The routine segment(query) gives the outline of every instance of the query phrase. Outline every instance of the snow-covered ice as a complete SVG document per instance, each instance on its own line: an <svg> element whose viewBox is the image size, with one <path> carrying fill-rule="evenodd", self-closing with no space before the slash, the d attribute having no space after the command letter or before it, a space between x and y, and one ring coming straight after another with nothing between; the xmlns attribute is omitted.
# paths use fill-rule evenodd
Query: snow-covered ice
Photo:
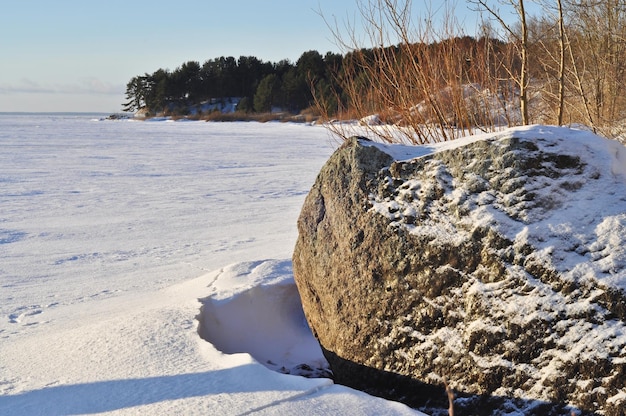
<svg viewBox="0 0 626 416"><path fill-rule="evenodd" d="M320 168L333 150L335 144L323 128L291 124L101 121L94 115L0 115L0 415L138 414L233 415L256 414L417 414L413 409L340 386L325 378L308 378L285 374L301 364L323 366L321 355L304 321L292 278L290 259L297 232L295 224L302 203ZM199 338L197 316L217 321L221 329Z"/></svg>

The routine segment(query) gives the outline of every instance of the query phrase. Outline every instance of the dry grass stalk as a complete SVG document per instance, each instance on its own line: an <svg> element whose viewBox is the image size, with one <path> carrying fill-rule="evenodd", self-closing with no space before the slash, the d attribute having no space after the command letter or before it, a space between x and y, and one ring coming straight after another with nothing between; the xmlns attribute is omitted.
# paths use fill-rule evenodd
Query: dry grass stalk
<svg viewBox="0 0 626 416"><path fill-rule="evenodd" d="M448 399L449 407L448 411L449 415L450 416L454 416L454 403L455 395L453 390L449 385L445 376L443 380Z"/></svg>

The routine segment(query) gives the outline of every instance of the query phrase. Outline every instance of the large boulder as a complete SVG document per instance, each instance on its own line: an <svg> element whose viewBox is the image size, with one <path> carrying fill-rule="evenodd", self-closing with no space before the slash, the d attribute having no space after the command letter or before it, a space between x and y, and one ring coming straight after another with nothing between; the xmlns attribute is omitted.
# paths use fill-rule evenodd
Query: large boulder
<svg viewBox="0 0 626 416"><path fill-rule="evenodd" d="M538 126L427 147L376 144L356 137L345 142L325 164L305 201L298 222L299 234L293 257L293 268L305 315L332 368L336 382L407 403L428 412L447 407L444 381L456 392L456 414L570 414L571 410L615 416L625 414L626 398L626 148L617 142L603 139L587 132Z"/></svg>

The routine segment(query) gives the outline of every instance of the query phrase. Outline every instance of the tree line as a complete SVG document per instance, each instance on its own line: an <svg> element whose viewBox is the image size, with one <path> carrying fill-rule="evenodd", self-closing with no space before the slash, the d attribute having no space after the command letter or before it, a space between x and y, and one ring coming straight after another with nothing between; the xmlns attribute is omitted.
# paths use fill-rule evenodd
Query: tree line
<svg viewBox="0 0 626 416"><path fill-rule="evenodd" d="M312 50L303 53L294 64L285 59L275 63L263 61L253 56L242 56L237 59L231 56L210 59L202 64L196 61L185 62L174 70L159 69L152 73L135 76L127 83L126 96L127 101L123 105L123 110L130 112L145 109L149 115L161 114L184 115L188 113L191 107L203 102L221 100L238 97L237 111L248 112L268 112L277 107L289 112L296 113L314 104L314 90L320 93L339 89L334 80L333 72L341 65L342 55L329 52L323 56L317 51Z"/></svg>

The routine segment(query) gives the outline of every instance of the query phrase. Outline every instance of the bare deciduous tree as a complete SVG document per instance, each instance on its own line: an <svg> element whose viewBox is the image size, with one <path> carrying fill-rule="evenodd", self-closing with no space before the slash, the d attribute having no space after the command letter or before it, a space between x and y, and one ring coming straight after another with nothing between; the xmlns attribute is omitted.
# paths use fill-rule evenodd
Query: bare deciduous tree
<svg viewBox="0 0 626 416"><path fill-rule="evenodd" d="M568 27L569 35L572 45L572 65L571 72L576 81L579 93L585 107L586 123L608 135L612 135L609 131L615 123L623 119L626 114L626 99L622 91L626 74L626 0L563 0L565 8L569 16Z"/></svg>
<svg viewBox="0 0 626 416"><path fill-rule="evenodd" d="M506 22L499 11L489 2L485 0L470 0L469 2L478 6L476 10L485 12L499 24L513 42L516 48L520 61L520 67L519 71L512 67L507 68L512 81L518 86L520 104L521 122L525 125L530 123L529 113L528 78L529 51L528 32L528 26L524 0L501 0L506 4L513 7L519 17L519 31L512 25Z"/></svg>
<svg viewBox="0 0 626 416"><path fill-rule="evenodd" d="M426 13L414 15L411 0L359 0L360 31L354 22L330 25L335 40L345 53L343 64L335 76L339 87L333 96L333 107L318 99L318 107L327 118L334 116L328 109L333 108L357 118L372 115L364 127L382 140L418 144L457 138L480 130L489 131L504 125L528 124L532 121L555 123L584 123L607 136L616 135L615 125L626 118L626 97L621 91L626 79L626 0L468 0L475 10L484 14L478 38L466 37L455 19L450 3L423 2ZM531 3L543 7L542 16L528 18L526 7ZM517 18L511 23L500 14L497 4L515 13ZM340 124L331 124L331 130L344 137L352 133Z"/></svg>
<svg viewBox="0 0 626 416"><path fill-rule="evenodd" d="M347 35L335 24L330 26L337 44L346 52L346 59L337 77L350 107L359 115L377 114L385 123L394 123L394 128L366 125L373 134L386 141L403 141L417 144L451 139L473 133L476 127L493 127L491 105L482 94L482 86L477 83L477 68L486 68L486 58L473 38L462 36L462 31L454 16L453 10L446 4L433 11L431 3L427 3L427 12L417 18L413 15L412 2L408 0L369 0L359 2L359 10L366 41L357 35L354 23L346 24ZM340 135L344 135L341 123L330 127Z"/></svg>

